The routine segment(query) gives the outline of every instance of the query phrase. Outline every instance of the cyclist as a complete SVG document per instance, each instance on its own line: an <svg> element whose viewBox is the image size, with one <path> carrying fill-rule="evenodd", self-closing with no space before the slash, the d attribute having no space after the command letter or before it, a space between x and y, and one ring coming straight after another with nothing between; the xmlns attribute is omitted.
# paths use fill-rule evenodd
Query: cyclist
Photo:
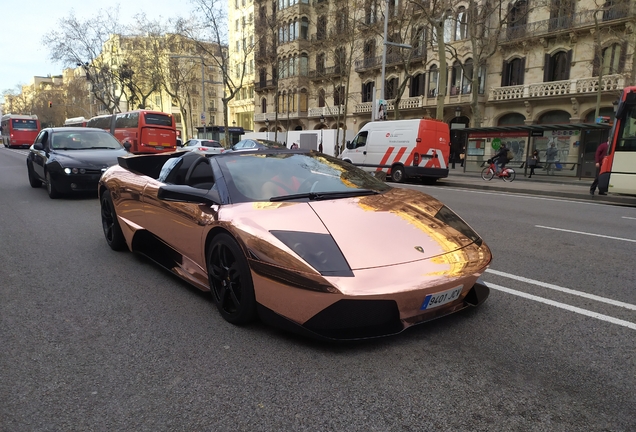
<svg viewBox="0 0 636 432"><path fill-rule="evenodd" d="M497 176L501 176L505 167L505 166L508 161L508 149L505 143L502 143L501 147L492 159L498 169L499 170L495 173Z"/></svg>

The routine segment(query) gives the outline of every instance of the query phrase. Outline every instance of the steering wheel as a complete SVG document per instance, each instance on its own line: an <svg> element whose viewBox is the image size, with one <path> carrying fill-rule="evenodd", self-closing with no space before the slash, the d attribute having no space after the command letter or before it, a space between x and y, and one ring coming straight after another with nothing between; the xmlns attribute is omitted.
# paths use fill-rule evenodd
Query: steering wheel
<svg viewBox="0 0 636 432"><path fill-rule="evenodd" d="M208 159L204 157L203 157L199 159L198 159L191 165L186 174L184 180L184 184L186 185L190 185L190 179L197 166L203 163L209 163Z"/></svg>
<svg viewBox="0 0 636 432"><path fill-rule="evenodd" d="M310 192L310 193L314 192L316 186L319 182L319 180L315 180L314 178L308 178L299 186L298 191L302 193L305 192Z"/></svg>

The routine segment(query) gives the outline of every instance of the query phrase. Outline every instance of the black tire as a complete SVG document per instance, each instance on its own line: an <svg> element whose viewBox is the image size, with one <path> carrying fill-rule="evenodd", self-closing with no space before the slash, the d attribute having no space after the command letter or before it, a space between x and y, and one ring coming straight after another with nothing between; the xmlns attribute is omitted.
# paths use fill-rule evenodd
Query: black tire
<svg viewBox="0 0 636 432"><path fill-rule="evenodd" d="M127 245L116 215L110 192L106 189L101 196L101 214L102 226L106 241L112 250L117 251L127 250Z"/></svg>
<svg viewBox="0 0 636 432"><path fill-rule="evenodd" d="M48 171L45 172L46 182L45 181L46 185L47 192L50 198L53 199L59 198L61 194L58 192L54 185L51 177Z"/></svg>
<svg viewBox="0 0 636 432"><path fill-rule="evenodd" d="M391 168L391 175L392 181L397 182L395 183L400 183L404 182L406 178L403 166L397 165Z"/></svg>
<svg viewBox="0 0 636 432"><path fill-rule="evenodd" d="M31 163L27 161L27 166L28 176L29 182L32 188L40 188L42 185L42 181L39 179L37 177L33 170L32 164Z"/></svg>
<svg viewBox="0 0 636 432"><path fill-rule="evenodd" d="M227 321L236 325L246 324L256 319L256 303L252 279L249 266L242 250L235 240L228 234L223 233L214 237L206 253L206 259L209 282L213 299L222 317Z"/></svg>

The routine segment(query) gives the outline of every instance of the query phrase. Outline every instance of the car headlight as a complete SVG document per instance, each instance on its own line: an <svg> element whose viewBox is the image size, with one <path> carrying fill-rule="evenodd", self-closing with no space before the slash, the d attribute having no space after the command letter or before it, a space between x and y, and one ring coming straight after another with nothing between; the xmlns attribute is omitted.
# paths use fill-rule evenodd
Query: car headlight
<svg viewBox="0 0 636 432"><path fill-rule="evenodd" d="M453 228L461 233L481 247L482 240L480 236L454 212L446 206L442 206L435 216L435 218L439 220Z"/></svg>
<svg viewBox="0 0 636 432"><path fill-rule="evenodd" d="M64 170L65 174L69 175L74 174L85 174L86 170L83 168L64 168Z"/></svg>
<svg viewBox="0 0 636 432"><path fill-rule="evenodd" d="M330 234L325 234L293 231L273 230L269 232L291 249L306 262L319 272L324 276L353 276L353 273L341 251Z"/></svg>

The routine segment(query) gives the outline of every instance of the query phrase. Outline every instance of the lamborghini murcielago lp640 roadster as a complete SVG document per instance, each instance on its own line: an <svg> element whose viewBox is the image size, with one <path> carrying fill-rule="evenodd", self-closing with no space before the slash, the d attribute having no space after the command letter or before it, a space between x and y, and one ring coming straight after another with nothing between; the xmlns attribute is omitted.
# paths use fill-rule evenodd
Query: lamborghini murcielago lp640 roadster
<svg viewBox="0 0 636 432"><path fill-rule="evenodd" d="M103 174L99 187L102 226L107 242L112 249L140 252L201 290L209 290L221 316L230 323L243 324L258 318L277 326L323 339L354 339L396 334L411 326L485 302L490 290L478 279L492 260L491 252L480 236L448 207L431 197L416 190L392 187L349 163L317 152L301 150L262 150L211 155L183 152L120 157L118 163Z"/></svg>

